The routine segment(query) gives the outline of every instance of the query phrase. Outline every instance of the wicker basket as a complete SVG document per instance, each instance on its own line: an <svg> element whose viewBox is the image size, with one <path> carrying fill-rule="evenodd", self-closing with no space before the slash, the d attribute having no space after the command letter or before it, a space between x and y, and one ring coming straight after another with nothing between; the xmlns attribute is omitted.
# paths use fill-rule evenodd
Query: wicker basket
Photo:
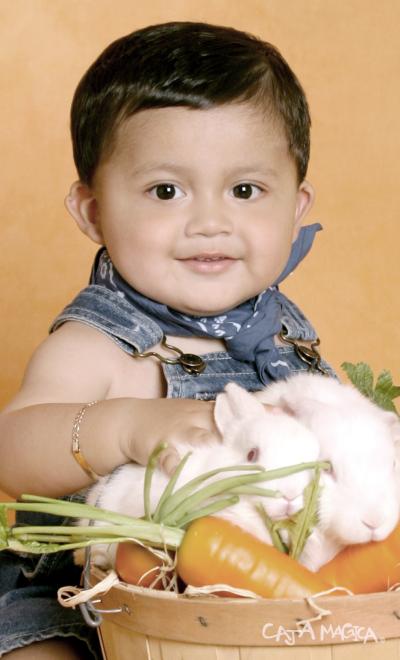
<svg viewBox="0 0 400 660"><path fill-rule="evenodd" d="M101 597L101 609L116 610L112 613L105 614L99 630L105 660L345 660L394 660L400 657L400 591L354 596L330 596L318 599L318 606L331 612L319 620L297 627L295 622L315 617L315 612L305 600L232 599L205 597L189 598L152 590L120 584ZM92 569L91 583L99 582L105 575L97 569Z"/></svg>

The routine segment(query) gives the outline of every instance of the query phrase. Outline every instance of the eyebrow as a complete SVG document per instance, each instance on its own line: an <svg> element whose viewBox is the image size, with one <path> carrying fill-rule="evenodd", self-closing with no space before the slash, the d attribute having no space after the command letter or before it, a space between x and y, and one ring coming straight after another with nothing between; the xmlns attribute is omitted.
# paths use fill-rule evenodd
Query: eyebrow
<svg viewBox="0 0 400 660"><path fill-rule="evenodd" d="M164 161L166 162L149 162L142 167L131 170L131 175L135 176L143 174L148 174L154 171L161 170L175 172L179 174L187 172L188 168L173 162ZM223 171L227 174L237 175L256 172L258 173L275 177L277 176L277 171L272 168L266 167L259 163L255 163L253 164L239 166L231 169L227 168Z"/></svg>
<svg viewBox="0 0 400 660"><path fill-rule="evenodd" d="M186 168L177 164L173 162L149 162L142 167L136 168L131 171L131 175L145 174L149 173L155 170L168 170L172 172L180 173L186 170Z"/></svg>

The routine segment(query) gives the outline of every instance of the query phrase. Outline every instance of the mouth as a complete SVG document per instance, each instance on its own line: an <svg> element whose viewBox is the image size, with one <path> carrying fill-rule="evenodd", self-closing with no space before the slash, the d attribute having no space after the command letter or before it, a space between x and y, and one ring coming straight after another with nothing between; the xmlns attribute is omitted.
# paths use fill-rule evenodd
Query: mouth
<svg viewBox="0 0 400 660"><path fill-rule="evenodd" d="M199 254L191 255L182 259L182 261L192 260L203 261L217 261L227 259L231 259L233 258L223 253L201 253Z"/></svg>
<svg viewBox="0 0 400 660"><path fill-rule="evenodd" d="M229 269L232 265L238 261L238 259L219 253L203 253L184 258L179 260L182 264L186 266L191 270L202 273L219 273Z"/></svg>

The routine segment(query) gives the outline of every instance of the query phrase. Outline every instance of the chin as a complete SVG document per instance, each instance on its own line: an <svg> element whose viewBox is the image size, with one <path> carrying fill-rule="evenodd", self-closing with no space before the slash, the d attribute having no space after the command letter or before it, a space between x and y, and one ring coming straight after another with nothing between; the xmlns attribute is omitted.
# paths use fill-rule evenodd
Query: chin
<svg viewBox="0 0 400 660"><path fill-rule="evenodd" d="M173 308L182 313L197 317L213 317L222 315L238 305L240 303L233 303L232 306L224 306L216 305L210 307L209 301L202 306L201 306L197 300L194 306L188 305L184 305L177 307Z"/></svg>
<svg viewBox="0 0 400 660"><path fill-rule="evenodd" d="M211 295L207 295L193 297L192 301L182 301L182 304L178 306L170 305L169 306L183 313L200 317L213 317L225 314L255 296L251 294L245 297L230 299L228 290L228 294L221 299L212 299Z"/></svg>

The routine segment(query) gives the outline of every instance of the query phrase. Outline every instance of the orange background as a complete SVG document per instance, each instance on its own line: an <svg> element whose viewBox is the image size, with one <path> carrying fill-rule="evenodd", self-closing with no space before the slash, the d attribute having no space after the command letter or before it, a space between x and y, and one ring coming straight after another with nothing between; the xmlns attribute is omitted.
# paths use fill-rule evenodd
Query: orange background
<svg viewBox="0 0 400 660"><path fill-rule="evenodd" d="M395 0L255 0L139 0L0 0L1 52L1 250L0 269L2 322L0 326L0 405L17 390L28 356L46 333L50 321L86 282L96 247L78 232L63 207L63 198L75 176L68 133L69 108L74 88L87 67L111 40L145 25L172 20L197 20L225 24L254 33L278 46L296 72L307 91L313 119L311 164L308 176L317 189L317 201L307 221L320 220L325 227L308 259L282 288L293 297L315 323L321 337L324 356L338 368L342 361L368 361L375 370L389 367L399 383L400 377L398 310L398 274L400 187L398 182L400 74L400 3Z"/></svg>

